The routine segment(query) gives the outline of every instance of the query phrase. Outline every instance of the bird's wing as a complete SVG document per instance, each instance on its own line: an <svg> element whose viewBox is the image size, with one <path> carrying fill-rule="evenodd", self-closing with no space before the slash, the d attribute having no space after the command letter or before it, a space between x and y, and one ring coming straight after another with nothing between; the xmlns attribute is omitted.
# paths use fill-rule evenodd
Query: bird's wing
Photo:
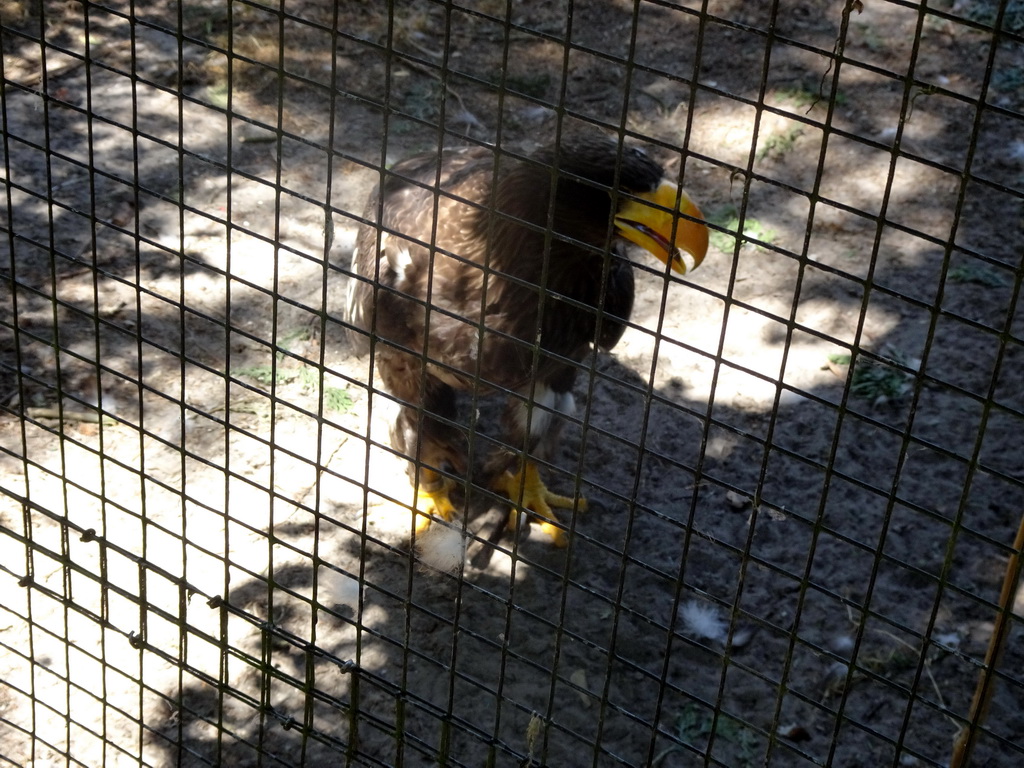
<svg viewBox="0 0 1024 768"><path fill-rule="evenodd" d="M513 328L522 322L522 317L508 312L508 282L492 270L488 257L494 235L487 223L493 208L491 204L494 155L483 148L465 148L411 158L386 171L379 194L370 199L365 216L369 223L360 228L353 264L349 319L356 328L419 355L424 352L435 365L435 376L462 387L482 373L486 385L514 386L529 372L518 361L527 354L516 347Z"/></svg>

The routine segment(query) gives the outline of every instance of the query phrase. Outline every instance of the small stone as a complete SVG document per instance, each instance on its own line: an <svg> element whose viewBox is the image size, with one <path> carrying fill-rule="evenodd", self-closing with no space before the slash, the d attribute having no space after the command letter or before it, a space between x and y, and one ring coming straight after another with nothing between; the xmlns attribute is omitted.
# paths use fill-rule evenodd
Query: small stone
<svg viewBox="0 0 1024 768"><path fill-rule="evenodd" d="M726 501L730 508L737 511L741 510L747 506L749 500L744 496L734 491L728 491L726 494Z"/></svg>
<svg viewBox="0 0 1024 768"><path fill-rule="evenodd" d="M782 738L797 742L811 740L811 735L804 727L797 724L788 724L781 726L778 730L778 735Z"/></svg>

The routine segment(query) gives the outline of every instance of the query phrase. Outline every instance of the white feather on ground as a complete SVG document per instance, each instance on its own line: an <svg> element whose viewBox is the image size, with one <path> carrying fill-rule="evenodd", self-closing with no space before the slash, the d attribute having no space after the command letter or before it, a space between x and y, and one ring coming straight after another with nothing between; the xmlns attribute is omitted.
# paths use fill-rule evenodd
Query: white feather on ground
<svg viewBox="0 0 1024 768"><path fill-rule="evenodd" d="M706 639L725 643L728 636L728 625L716 607L708 603L691 600L682 604L679 609L679 617L684 625L684 631L688 636Z"/></svg>
<svg viewBox="0 0 1024 768"><path fill-rule="evenodd" d="M454 527L435 522L430 527L416 536L416 549L422 563L436 570L447 573L454 573L460 571L464 565L466 549L466 539L460 530Z"/></svg>
<svg viewBox="0 0 1024 768"><path fill-rule="evenodd" d="M319 569L319 602L324 605L345 605L357 611L360 593L360 585L356 579L324 566Z"/></svg>

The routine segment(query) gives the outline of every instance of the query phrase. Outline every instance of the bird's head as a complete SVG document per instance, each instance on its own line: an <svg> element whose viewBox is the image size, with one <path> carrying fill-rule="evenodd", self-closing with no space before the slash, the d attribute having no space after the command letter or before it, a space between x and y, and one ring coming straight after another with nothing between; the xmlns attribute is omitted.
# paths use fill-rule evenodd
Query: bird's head
<svg viewBox="0 0 1024 768"><path fill-rule="evenodd" d="M678 273L683 274L700 265L707 251L709 236L701 211L664 169L640 148L625 145L603 134L585 130L566 134L558 154L549 149L541 150L536 157L545 165L555 165L568 176L560 178L558 197L562 203L561 210L570 217L582 209L591 212L590 227L592 233L605 233L610 210L604 205L611 201L616 207L613 216L616 235L647 250ZM546 206L538 206L541 221L546 221ZM576 233L568 234L584 240Z"/></svg>
<svg viewBox="0 0 1024 768"><path fill-rule="evenodd" d="M619 235L651 253L677 273L684 274L700 265L707 251L709 236L701 211L677 184L664 178L653 191L635 193L627 197L623 194L614 222Z"/></svg>

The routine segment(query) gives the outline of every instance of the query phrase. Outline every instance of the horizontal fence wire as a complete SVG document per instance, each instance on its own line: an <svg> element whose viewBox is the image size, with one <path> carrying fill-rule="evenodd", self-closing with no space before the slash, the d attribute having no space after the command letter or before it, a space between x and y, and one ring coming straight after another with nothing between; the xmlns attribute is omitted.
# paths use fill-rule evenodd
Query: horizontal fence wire
<svg viewBox="0 0 1024 768"><path fill-rule="evenodd" d="M0 8L0 126L4 199L0 249L0 757L6 765L897 766L1016 765L1024 759L1024 662L1019 531L1024 504L1024 308L1024 4L1016 0L756 3L683 1L346 3L321 0L185 0L171 4L22 0ZM623 239L625 213L648 193L628 183L645 162L700 206L710 245L700 268L682 275ZM509 499L530 489L529 466L568 504L549 513ZM598 134L613 148L581 167L574 158ZM512 193L500 184L518 174L535 182ZM587 266L563 280L563 264L582 255ZM450 500L451 519L423 515ZM665 236L683 238L691 211Z"/></svg>

